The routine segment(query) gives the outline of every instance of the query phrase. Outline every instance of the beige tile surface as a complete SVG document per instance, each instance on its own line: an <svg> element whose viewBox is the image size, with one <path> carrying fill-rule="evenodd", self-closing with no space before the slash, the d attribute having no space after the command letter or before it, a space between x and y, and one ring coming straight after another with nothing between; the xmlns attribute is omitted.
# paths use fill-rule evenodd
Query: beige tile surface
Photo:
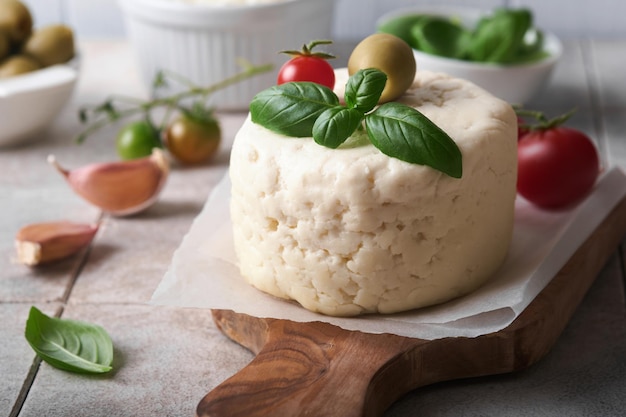
<svg viewBox="0 0 626 417"><path fill-rule="evenodd" d="M175 166L158 203L142 214L123 218L106 217L81 269L81 255L48 268L30 269L12 262L14 233L19 226L35 221L65 217L86 221L96 220L100 212L74 196L60 178L45 163L45 157L52 152L67 166L115 159L113 129L102 131L78 147L72 137L81 129L76 117L77 105L101 100L114 90L141 96L145 93L137 79L128 45L115 41L92 41L82 45L84 73L73 101L42 139L26 147L0 151L0 301L0 412L0 416L192 416L200 398L251 360L253 355L221 334L215 327L208 311L151 306L148 301L167 268L172 255L214 186L227 170L229 146L244 116L239 114L221 114L226 139L219 155L209 166L190 168ZM626 371L623 359L626 354L624 287L622 258L613 256L552 352L532 369L516 374L439 384L407 395L389 410L385 416L519 416L611 416L626 408ZM626 42L610 43L568 42L565 58L547 89L532 104L555 113L577 106L581 109L572 122L576 126L598 134L597 141L606 141L617 151L624 141L623 103L613 100L605 106L594 104L591 95L605 97L622 70L609 59L612 49L626 47ZM62 310L62 317L94 322L103 326L112 337L115 348L114 372L100 376L78 375L60 371L43 362L38 368L31 385L28 378L34 354L22 335L30 306L35 304L49 314ZM585 62L586 56L596 56L602 65L591 71ZM23 385L27 395L20 397ZM596 81L588 86L589 76Z"/></svg>
<svg viewBox="0 0 626 417"><path fill-rule="evenodd" d="M64 313L63 317L90 321L106 328L113 340L115 348L114 372L101 376L79 376L58 370L43 362L20 416L146 416L150 415L169 416L192 416L197 402L211 389L250 360L251 356L247 351L220 335L207 311L159 308L139 304L123 305L112 303L71 305Z"/></svg>
<svg viewBox="0 0 626 417"><path fill-rule="evenodd" d="M23 384L27 380L36 356L23 336L30 305L25 303L2 303L0 305L0 333L2 340L0 347L0 375L2 375L0 385L0 411L3 415L8 415L20 394ZM55 313L59 306L57 303L46 305L39 305L40 309L46 314L50 315Z"/></svg>

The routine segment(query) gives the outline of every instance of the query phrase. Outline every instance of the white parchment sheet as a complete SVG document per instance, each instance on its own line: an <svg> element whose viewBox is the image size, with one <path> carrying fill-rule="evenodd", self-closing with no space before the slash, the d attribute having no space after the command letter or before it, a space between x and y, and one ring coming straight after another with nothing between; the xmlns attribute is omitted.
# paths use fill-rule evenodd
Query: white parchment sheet
<svg viewBox="0 0 626 417"><path fill-rule="evenodd" d="M353 318L330 317L308 311L295 303L275 298L259 291L247 283L239 274L233 247L229 209L230 181L227 174L216 187L175 253L168 271L152 297L152 304L213 309L228 309L258 317L270 317L303 322L314 321L325 321L349 330L358 330L371 333L391 333L430 340L450 336L462 336L473 337L503 329L513 321L545 286L622 198L626 193L626 176L619 168L613 168L602 176L591 195L573 210L556 212L539 210L520 198L516 202L516 211L512 246L502 267L487 284L467 296L436 306L393 315L370 315Z"/></svg>

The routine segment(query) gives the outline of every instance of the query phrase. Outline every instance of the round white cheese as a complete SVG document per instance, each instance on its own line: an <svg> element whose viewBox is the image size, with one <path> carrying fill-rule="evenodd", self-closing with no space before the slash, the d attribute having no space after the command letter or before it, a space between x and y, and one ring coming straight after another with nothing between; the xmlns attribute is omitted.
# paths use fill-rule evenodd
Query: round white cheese
<svg viewBox="0 0 626 417"><path fill-rule="evenodd" d="M440 303L473 291L492 276L504 260L511 240L516 190L517 150L516 116L511 106L469 82L434 73L418 72L414 85L400 101L415 107L450 135L461 150L463 161L463 177L455 179L429 167L407 163L383 154L363 137L355 136L336 150L317 145L312 138L282 137L247 119L236 136L231 154L230 173L232 188L230 204L235 248L242 276L255 287L274 296L295 300L307 309L329 315L348 316L370 313L392 313ZM345 83L347 76L343 71L338 73L338 85Z"/></svg>

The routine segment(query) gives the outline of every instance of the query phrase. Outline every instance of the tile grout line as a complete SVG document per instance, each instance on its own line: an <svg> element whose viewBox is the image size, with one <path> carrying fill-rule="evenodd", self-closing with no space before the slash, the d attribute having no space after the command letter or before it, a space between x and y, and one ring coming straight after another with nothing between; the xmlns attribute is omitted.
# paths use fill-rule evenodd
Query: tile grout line
<svg viewBox="0 0 626 417"><path fill-rule="evenodd" d="M88 260L95 241L97 238L97 234L94 239L90 242L85 251L77 267L72 274L71 278L61 298L61 306L59 310L55 315L55 316L60 318L68 302L74 287L80 275ZM103 221L104 214L100 212L96 220L97 224L101 225Z"/></svg>
<svg viewBox="0 0 626 417"><path fill-rule="evenodd" d="M35 355L26 377L20 391L10 412L8 417L18 417L21 411L32 386L39 369L40 363L41 365L41 360L39 356Z"/></svg>
<svg viewBox="0 0 626 417"><path fill-rule="evenodd" d="M603 114L602 97L597 68L597 63L595 57L593 43L592 39L588 39L584 42L580 41L581 54L583 58L584 66L589 92L589 99L594 129L596 134L599 139L597 142L603 163L607 167L611 165L610 150L610 143ZM624 299L626 301L626 240L619 244L618 256L619 266L622 278L622 287Z"/></svg>
<svg viewBox="0 0 626 417"><path fill-rule="evenodd" d="M18 417L24 405L33 384L38 373L42 360L38 355L35 355L32 363L8 417ZM60 318L62 315L69 300L72 291L81 273L89 258L94 243L92 240L83 253L81 258L76 267L73 271L70 279L60 300L61 304L55 312L54 317ZM98 217L97 221L101 223L103 215L101 213Z"/></svg>
<svg viewBox="0 0 626 417"><path fill-rule="evenodd" d="M610 161L610 145L606 131L606 127L602 113L602 103L599 78L596 69L596 64L592 41L587 39L579 43L583 60L583 67L585 72L587 83L590 107L594 132L597 138L596 142L604 166L608 168Z"/></svg>

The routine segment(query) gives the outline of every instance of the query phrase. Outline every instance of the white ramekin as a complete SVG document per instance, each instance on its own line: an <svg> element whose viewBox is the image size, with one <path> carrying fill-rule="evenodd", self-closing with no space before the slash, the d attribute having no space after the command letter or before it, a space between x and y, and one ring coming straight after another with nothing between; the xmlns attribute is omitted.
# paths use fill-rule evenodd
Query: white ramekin
<svg viewBox="0 0 626 417"><path fill-rule="evenodd" d="M244 6L216 6L185 2L181 0L118 0L124 14L127 33L136 53L144 81L150 86L158 69L172 71L202 86L214 84L241 71L239 60L243 59L255 65L274 63L274 71L252 77L211 95L212 103L216 108L226 110L245 110L256 93L275 84L278 70L288 57L277 52L288 49L298 49L304 44L317 39L330 39L335 0L285 0L268 3Z"/></svg>

